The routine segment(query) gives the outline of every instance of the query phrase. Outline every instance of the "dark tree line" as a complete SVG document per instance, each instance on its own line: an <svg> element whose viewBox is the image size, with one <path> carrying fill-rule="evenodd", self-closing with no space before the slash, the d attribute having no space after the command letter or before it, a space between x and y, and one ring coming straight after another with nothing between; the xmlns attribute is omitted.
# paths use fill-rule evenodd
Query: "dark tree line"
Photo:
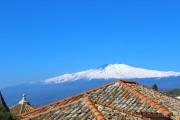
<svg viewBox="0 0 180 120"><path fill-rule="evenodd" d="M152 87L152 89L156 90L157 91L158 91L158 87L155 83Z"/></svg>

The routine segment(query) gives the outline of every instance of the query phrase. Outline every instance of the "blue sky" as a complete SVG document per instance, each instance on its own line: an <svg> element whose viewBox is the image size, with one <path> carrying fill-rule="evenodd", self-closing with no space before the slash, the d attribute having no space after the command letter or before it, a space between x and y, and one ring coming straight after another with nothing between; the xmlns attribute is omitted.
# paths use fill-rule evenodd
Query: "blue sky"
<svg viewBox="0 0 180 120"><path fill-rule="evenodd" d="M179 1L159 0L152 0L148 1L142 0L106 0L56 0L5 0L0 2L0 83L0 87L4 87L26 82L43 80L47 78L65 73L78 71L90 68L94 68L109 63L122 63L151 69L180 71L180 67L179 63L180 59L180 12Z"/></svg>

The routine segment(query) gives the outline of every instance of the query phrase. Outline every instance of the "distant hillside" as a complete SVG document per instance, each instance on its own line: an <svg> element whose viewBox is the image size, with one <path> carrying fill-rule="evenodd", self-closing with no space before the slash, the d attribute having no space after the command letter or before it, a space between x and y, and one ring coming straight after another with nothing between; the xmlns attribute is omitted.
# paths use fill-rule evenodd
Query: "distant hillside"
<svg viewBox="0 0 180 120"><path fill-rule="evenodd" d="M175 89L168 92L168 93L173 96L176 97L176 96L180 96L180 89Z"/></svg>
<svg viewBox="0 0 180 120"><path fill-rule="evenodd" d="M89 80L87 79L83 79L85 80L81 80L68 82L53 84L41 84L43 83L24 84L12 87L2 89L2 92L6 101L9 106L11 106L18 103L18 102L21 98L22 94L24 93L28 96L28 100L34 105L44 105L57 100L70 96L74 95L92 88L94 88L110 82L115 80L109 79L111 80L97 79ZM159 90L166 91L170 91L176 89L180 89L180 77L167 77L163 78L158 78L138 79L133 79L136 81L141 84L146 86L150 88L155 84L158 86Z"/></svg>

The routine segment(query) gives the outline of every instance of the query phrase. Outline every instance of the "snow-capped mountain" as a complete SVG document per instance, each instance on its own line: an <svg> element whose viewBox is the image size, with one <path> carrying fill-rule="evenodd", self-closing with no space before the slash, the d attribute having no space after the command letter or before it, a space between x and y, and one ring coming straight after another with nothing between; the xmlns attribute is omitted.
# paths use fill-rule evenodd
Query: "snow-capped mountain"
<svg viewBox="0 0 180 120"><path fill-rule="evenodd" d="M33 105L44 105L57 100L70 96L74 95L93 88L106 84L113 81L117 79L132 79L137 82L146 86L151 87L155 84L158 86L159 90L164 90L164 91L176 89L180 89L180 73L176 72L168 71L164 71L150 70L134 67L129 66L124 64L111 64L96 69L92 69L79 72L75 73L62 75L57 77L51 78L44 81L32 83L27 83L2 89L1 91L7 101L9 106L11 106L18 103L16 102L20 100L20 99L23 93L27 94L29 99ZM59 83L57 84L50 84L52 83Z"/></svg>
<svg viewBox="0 0 180 120"><path fill-rule="evenodd" d="M44 81L43 82L47 84L50 83L60 83L79 80L84 79L92 80L93 79L123 79L140 78L145 78L162 77L179 76L180 76L180 72L167 71L163 71L151 70L135 67L129 66L125 64L110 64L103 67L95 69L91 69L75 73L70 74L66 74L56 77L48 79Z"/></svg>

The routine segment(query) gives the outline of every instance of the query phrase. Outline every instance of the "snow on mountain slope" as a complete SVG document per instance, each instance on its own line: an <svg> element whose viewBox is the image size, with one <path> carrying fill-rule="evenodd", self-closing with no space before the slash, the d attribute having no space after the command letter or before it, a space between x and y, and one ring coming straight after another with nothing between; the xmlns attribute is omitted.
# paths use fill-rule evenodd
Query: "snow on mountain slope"
<svg viewBox="0 0 180 120"><path fill-rule="evenodd" d="M70 74L66 74L56 77L48 79L44 81L43 82L47 84L50 83L60 83L69 81L73 81L83 79L89 79L87 80L96 79L121 79L138 78L144 78L161 77L178 76L180 76L180 72L166 71L149 70L141 68L129 66L125 64L110 64L106 66L105 66L102 68L95 69L91 69L84 71L79 72Z"/></svg>
<svg viewBox="0 0 180 120"><path fill-rule="evenodd" d="M176 98L180 99L180 96L176 97Z"/></svg>

